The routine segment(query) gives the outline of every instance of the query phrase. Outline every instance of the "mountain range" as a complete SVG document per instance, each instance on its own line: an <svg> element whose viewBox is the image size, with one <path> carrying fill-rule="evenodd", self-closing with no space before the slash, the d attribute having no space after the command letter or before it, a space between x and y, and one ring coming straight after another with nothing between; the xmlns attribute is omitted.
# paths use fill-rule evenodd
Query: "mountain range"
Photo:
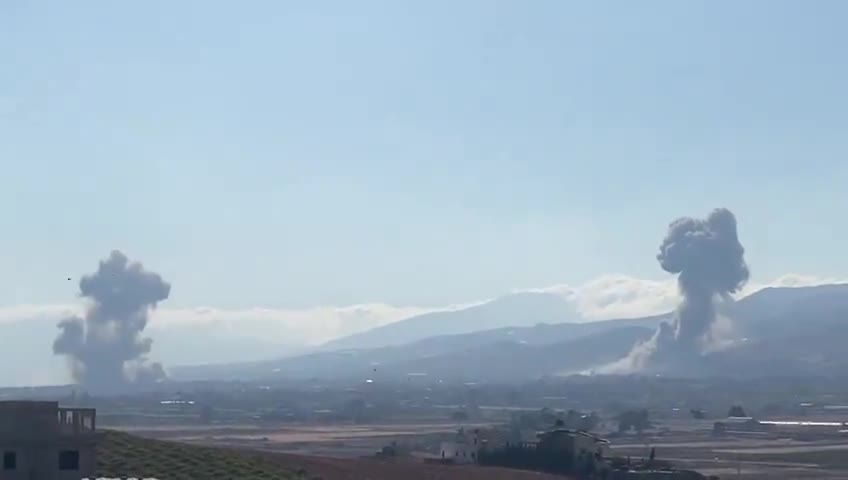
<svg viewBox="0 0 848 480"><path fill-rule="evenodd" d="M522 327L550 323L571 323L584 321L571 303L563 296L550 293L523 292L506 295L484 303L453 311L441 311L414 316L410 318L331 341L322 346L322 350L335 350L353 348L374 348L389 345L399 345L430 337L436 332L441 336L468 333L502 327Z"/></svg>
<svg viewBox="0 0 848 480"><path fill-rule="evenodd" d="M297 354L306 351L303 346L285 344L270 338L266 341L252 337L237 337L231 332L185 325L161 329L154 326L145 330L144 335L154 339L152 355L155 360L163 361L166 365L189 365L213 362L223 363L259 360ZM52 354L52 346L58 332L56 318L36 318L30 319L0 322L0 337L4 340L0 355L0 386L56 385L69 382L66 359ZM26 369L19 366L26 365Z"/></svg>
<svg viewBox="0 0 848 480"><path fill-rule="evenodd" d="M154 338L153 358L163 361L176 379L283 378L339 378L402 377L412 373L425 373L435 378L461 378L470 381L523 379L585 371L624 357L634 344L650 336L661 321L673 319L673 313L649 317L587 322L567 299L555 293L524 292L455 310L420 315L313 347L286 345L278 340L235 337L232 332L196 328L190 325L147 328L145 334ZM848 287L845 283L810 287L765 288L725 307L723 313L732 320L733 347L713 353L703 360L710 370L744 375L779 374L821 374L848 369ZM15 340L6 343L1 355L0 385L37 385L67 383L65 360L51 354L56 330L56 319L0 322L0 337ZM28 368L18 368L23 360Z"/></svg>
<svg viewBox="0 0 848 480"><path fill-rule="evenodd" d="M311 378L342 379L401 378L410 374L425 375L433 378L472 381L512 381L585 371L623 358L635 344L650 337L660 322L672 320L673 313L649 317L574 323L581 318L562 297L551 293L522 293L457 311L422 315L328 343L316 352L271 361L178 368L172 369L176 377L190 379L213 378ZM755 375L824 374L848 367L848 349L842 348L848 337L848 284L808 287L763 289L724 307L721 313L732 320L732 346L704 356L704 365L718 374ZM433 330L446 333L438 336L426 336Z"/></svg>

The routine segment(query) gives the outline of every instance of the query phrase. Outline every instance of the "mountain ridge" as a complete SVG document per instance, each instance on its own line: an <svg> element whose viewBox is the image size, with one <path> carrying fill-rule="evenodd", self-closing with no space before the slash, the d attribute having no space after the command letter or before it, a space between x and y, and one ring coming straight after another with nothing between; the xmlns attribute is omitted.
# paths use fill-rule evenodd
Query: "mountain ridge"
<svg viewBox="0 0 848 480"><path fill-rule="evenodd" d="M659 323L673 319L673 312L661 315L580 323L536 324L532 326L506 327L452 335L438 335L399 345L374 348L353 348L319 351L304 355L252 364L242 364L237 374L257 377L342 378L362 378L377 373L399 377L415 372L447 377L462 377L508 381L523 377L545 376L586 370L624 357L635 344L649 337ZM848 284L808 287L773 287L756 292L727 306L726 311L734 320L734 329L738 338L746 338L733 348L704 356L704 365L720 373L754 374L758 371L784 373L793 362L782 351L814 358L818 343L836 326L844 326L839 332L848 341ZM827 368L848 367L848 352L841 356L838 341L828 338L830 361L818 363ZM203 377L203 366L193 370L177 369L188 377ZM805 364L799 371L815 371L817 364ZM803 345L792 344L793 338L806 338ZM214 368L207 367L206 374L211 374ZM783 365L777 370L768 365Z"/></svg>
<svg viewBox="0 0 848 480"><path fill-rule="evenodd" d="M559 323L583 320L575 308L563 297L557 294L540 292L522 292L508 294L483 303L457 310L432 312L414 316L395 322L329 341L320 346L319 350L354 348L375 348L390 345L402 344L433 336L433 332L444 335L470 333L476 331L502 327L527 326L543 323Z"/></svg>

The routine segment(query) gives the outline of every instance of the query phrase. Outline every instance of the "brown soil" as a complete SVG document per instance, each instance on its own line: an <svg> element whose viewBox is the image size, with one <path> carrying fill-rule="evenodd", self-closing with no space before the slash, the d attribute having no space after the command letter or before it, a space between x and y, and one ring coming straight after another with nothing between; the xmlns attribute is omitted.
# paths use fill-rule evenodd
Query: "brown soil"
<svg viewBox="0 0 848 480"><path fill-rule="evenodd" d="M284 454L274 454L284 465L296 465L313 475L316 475L325 480L394 480L398 479L405 480L564 480L564 477L532 472L474 466L451 466L406 462L394 462L365 459L335 459Z"/></svg>
<svg viewBox="0 0 848 480"><path fill-rule="evenodd" d="M105 431L101 435L97 450L98 476L109 477L152 477L162 480L225 480L229 479L248 480L270 479L301 480L554 480L563 480L563 477L531 472L472 466L453 466L426 464L414 460L384 461L373 459L336 459L232 448L208 447L137 437L123 432Z"/></svg>

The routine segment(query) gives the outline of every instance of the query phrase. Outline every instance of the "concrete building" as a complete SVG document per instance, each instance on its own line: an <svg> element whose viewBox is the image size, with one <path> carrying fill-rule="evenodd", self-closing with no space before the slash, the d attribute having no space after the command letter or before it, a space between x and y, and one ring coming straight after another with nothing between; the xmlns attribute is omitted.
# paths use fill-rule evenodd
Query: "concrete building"
<svg viewBox="0 0 848 480"><path fill-rule="evenodd" d="M724 420L720 421L714 423L713 434L740 433L767 433L772 427L751 417L729 417Z"/></svg>
<svg viewBox="0 0 848 480"><path fill-rule="evenodd" d="M455 439L451 441L442 442L440 449L440 458L455 463L477 463L480 446L479 430L475 430L469 434L464 431L464 429L460 429L457 433Z"/></svg>
<svg viewBox="0 0 848 480"><path fill-rule="evenodd" d="M582 458L587 458L600 459L608 457L609 449L609 441L587 432L583 431L573 431L565 429L556 429L539 434L538 449L562 452L566 452L572 456L574 462L578 462Z"/></svg>
<svg viewBox="0 0 848 480"><path fill-rule="evenodd" d="M88 477L94 478L96 462L95 453L96 439L95 410L84 408L60 408L58 402L40 401L0 401L0 450L2 457L0 468L0 480L78 480Z"/></svg>

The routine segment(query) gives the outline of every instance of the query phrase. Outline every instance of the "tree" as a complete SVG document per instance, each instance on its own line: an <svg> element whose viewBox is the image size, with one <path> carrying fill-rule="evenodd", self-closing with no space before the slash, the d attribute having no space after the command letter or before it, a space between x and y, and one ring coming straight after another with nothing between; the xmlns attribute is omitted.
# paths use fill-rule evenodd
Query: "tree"
<svg viewBox="0 0 848 480"><path fill-rule="evenodd" d="M600 424L600 417L594 412L587 414L572 409L567 412L564 422L567 428L575 430L592 431Z"/></svg>
<svg viewBox="0 0 848 480"><path fill-rule="evenodd" d="M596 429L600 425L601 421L600 417L597 413L593 411L588 414L581 417L581 430L587 431L591 431Z"/></svg>
<svg viewBox="0 0 848 480"><path fill-rule="evenodd" d="M747 417L747 415L743 407L739 405L734 405L729 409L728 413L728 417Z"/></svg>
<svg viewBox="0 0 848 480"><path fill-rule="evenodd" d="M558 416L555 411L547 407L543 407L539 413L539 420L542 425L549 426L554 424L558 418Z"/></svg>
<svg viewBox="0 0 848 480"><path fill-rule="evenodd" d="M619 433L624 433L634 429L640 435L645 429L650 428L649 414L646 409L642 409L638 410L628 410L618 415L617 419L619 424L618 429Z"/></svg>
<svg viewBox="0 0 848 480"><path fill-rule="evenodd" d="M452 420L456 421L457 422L463 422L468 421L469 417L469 414L464 410L460 410L453 412L451 415Z"/></svg>
<svg viewBox="0 0 848 480"><path fill-rule="evenodd" d="M577 430L581 428L581 420L582 414L576 410L570 409L566 413L564 420L565 426L570 429Z"/></svg>
<svg viewBox="0 0 848 480"><path fill-rule="evenodd" d="M511 406L519 405L521 402L522 396L520 391L516 389L512 389L508 391L506 397L507 403Z"/></svg>
<svg viewBox="0 0 848 480"><path fill-rule="evenodd" d="M361 398L355 398L346 402L344 408L346 415L356 423L365 421L368 406L366 401Z"/></svg>
<svg viewBox="0 0 848 480"><path fill-rule="evenodd" d="M207 404L201 407L200 418L203 423L210 423L214 420L215 416L215 411L212 406Z"/></svg>
<svg viewBox="0 0 848 480"><path fill-rule="evenodd" d="M778 403L770 403L763 406L760 410L760 412L765 415L772 415L779 414L783 413L783 406Z"/></svg>
<svg viewBox="0 0 848 480"><path fill-rule="evenodd" d="M693 418L698 419L705 419L706 415L704 411L700 409L691 409L690 412Z"/></svg>

